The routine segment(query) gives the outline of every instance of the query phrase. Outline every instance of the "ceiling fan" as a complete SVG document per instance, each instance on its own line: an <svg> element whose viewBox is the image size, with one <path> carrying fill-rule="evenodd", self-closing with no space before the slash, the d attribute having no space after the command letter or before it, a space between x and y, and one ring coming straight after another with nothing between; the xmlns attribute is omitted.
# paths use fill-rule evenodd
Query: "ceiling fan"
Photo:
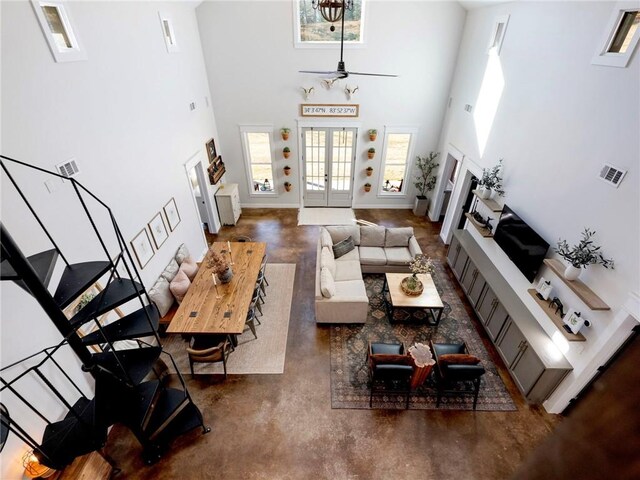
<svg viewBox="0 0 640 480"><path fill-rule="evenodd" d="M344 10L354 3L349 0L314 0L313 3L314 8L319 8L324 19L330 22L341 20L340 59L336 70L332 71L299 71L299 73L307 73L325 75L330 75L338 79L343 79L351 75L377 76L384 77L398 77L398 75L390 74L368 73L347 71L343 60L344 40L344 27L345 17ZM332 24L331 31L336 29Z"/></svg>

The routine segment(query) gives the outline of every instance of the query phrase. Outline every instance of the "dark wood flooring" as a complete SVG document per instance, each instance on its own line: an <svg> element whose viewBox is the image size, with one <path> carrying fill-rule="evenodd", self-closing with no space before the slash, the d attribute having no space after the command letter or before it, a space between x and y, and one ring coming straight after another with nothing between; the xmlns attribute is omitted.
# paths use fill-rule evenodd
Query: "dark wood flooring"
<svg viewBox="0 0 640 480"><path fill-rule="evenodd" d="M528 455L552 430L558 419L541 408L527 405L480 326L476 325L517 404L517 412L398 411L372 410L332 410L330 403L329 327L316 325L314 315L315 248L318 226L297 226L297 209L244 209L237 227L225 227L212 239L225 241L236 235L246 235L257 241L267 242L270 262L297 263L284 375L230 375L226 382L222 376L186 376L190 391L212 429L207 436L196 430L176 440L166 455L156 465L146 466L140 457L141 447L129 431L118 425L111 432L106 452L122 470L120 478L187 479L206 478L245 479L379 479L402 478L445 479L508 479ZM446 250L439 237L440 225L415 216L408 210L356 210L356 217L387 226L413 226L424 253L444 261ZM277 292L269 292L268 301L277 301Z"/></svg>

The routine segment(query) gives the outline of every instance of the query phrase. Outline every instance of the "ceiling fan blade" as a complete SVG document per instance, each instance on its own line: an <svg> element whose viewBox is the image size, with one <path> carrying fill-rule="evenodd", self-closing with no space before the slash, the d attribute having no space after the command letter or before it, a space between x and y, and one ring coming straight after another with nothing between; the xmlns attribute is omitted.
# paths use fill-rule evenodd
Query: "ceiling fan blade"
<svg viewBox="0 0 640 480"><path fill-rule="evenodd" d="M333 71L299 71L299 73L321 74L328 75L337 75L341 72Z"/></svg>
<svg viewBox="0 0 640 480"><path fill-rule="evenodd" d="M372 76L391 77L398 77L398 75L392 74L387 74L369 73L355 72L349 71L348 74L353 75L361 75Z"/></svg>

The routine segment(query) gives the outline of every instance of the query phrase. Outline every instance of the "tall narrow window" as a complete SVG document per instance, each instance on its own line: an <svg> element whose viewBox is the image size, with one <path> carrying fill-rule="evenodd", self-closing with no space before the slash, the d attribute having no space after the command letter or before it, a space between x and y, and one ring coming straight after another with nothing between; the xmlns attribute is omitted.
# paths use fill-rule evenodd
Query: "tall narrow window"
<svg viewBox="0 0 640 480"><path fill-rule="evenodd" d="M398 195L405 195L407 187L409 158L411 158L413 146L413 140L416 132L413 130L409 131L405 129L387 129L385 133L385 140L383 156L383 170L381 190L381 194Z"/></svg>
<svg viewBox="0 0 640 480"><path fill-rule="evenodd" d="M626 53L630 45L633 38L636 34L640 20L640 11L628 11L623 13L619 26L607 51L611 53Z"/></svg>
<svg viewBox="0 0 640 480"><path fill-rule="evenodd" d="M173 26L172 20L166 15L161 12L158 12L161 24L163 36L168 53L175 53L179 51L175 32Z"/></svg>
<svg viewBox="0 0 640 480"><path fill-rule="evenodd" d="M247 166L248 181L251 194L262 195L275 193L272 154L272 141L271 139L273 127L269 126L242 126L241 131L244 154Z"/></svg>
<svg viewBox="0 0 640 480"><path fill-rule="evenodd" d="M489 42L488 53L490 54L499 55L501 49L509 19L509 15L503 15L496 18L493 28L491 37Z"/></svg>
<svg viewBox="0 0 640 480"><path fill-rule="evenodd" d="M86 59L86 54L82 48L67 7L63 2L55 1L46 1L32 0L32 6L41 26L43 32L56 62L77 61Z"/></svg>
<svg viewBox="0 0 640 480"><path fill-rule="evenodd" d="M596 54L592 60L592 64L625 68L626 67L640 38L640 9L631 2L618 2L615 7L605 31Z"/></svg>

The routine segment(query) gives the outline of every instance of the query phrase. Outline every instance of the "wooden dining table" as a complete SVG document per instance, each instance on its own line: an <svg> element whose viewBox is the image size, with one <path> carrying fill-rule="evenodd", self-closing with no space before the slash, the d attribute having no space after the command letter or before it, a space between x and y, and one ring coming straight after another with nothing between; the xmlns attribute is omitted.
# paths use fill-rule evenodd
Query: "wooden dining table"
<svg viewBox="0 0 640 480"><path fill-rule="evenodd" d="M266 243L258 242L215 242L211 246L175 315L167 329L167 333L190 334L227 334L233 337L243 332L247 314L255 288L263 257L266 251ZM213 272L212 252L218 253L228 262L232 264L233 277L229 283L223 284L218 281L215 287L213 281Z"/></svg>

